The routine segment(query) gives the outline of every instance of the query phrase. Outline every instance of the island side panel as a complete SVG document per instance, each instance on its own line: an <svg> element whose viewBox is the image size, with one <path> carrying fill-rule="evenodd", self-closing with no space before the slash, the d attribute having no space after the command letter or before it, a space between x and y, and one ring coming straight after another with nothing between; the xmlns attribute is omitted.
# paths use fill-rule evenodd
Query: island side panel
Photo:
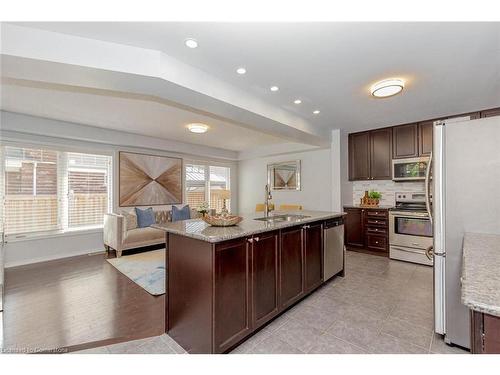
<svg viewBox="0 0 500 375"><path fill-rule="evenodd" d="M169 233L168 238L168 301L167 305L168 313L168 334L189 353L212 353L212 293L213 271L213 258L212 244L207 242Z"/></svg>

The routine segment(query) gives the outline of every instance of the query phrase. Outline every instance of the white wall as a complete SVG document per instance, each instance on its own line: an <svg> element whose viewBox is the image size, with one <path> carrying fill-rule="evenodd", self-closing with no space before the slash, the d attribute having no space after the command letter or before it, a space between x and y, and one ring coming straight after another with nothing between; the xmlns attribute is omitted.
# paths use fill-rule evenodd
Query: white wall
<svg viewBox="0 0 500 375"><path fill-rule="evenodd" d="M301 204L305 209L316 210L332 210L332 157L330 148L317 150L295 153L289 153L284 155L263 157L240 161L238 166L239 180L239 213L247 213L254 212L256 203L264 203L264 189L267 182L267 165L270 163L294 160L301 160L301 183L302 187L301 191L272 191L274 205L287 204Z"/></svg>
<svg viewBox="0 0 500 375"><path fill-rule="evenodd" d="M159 155L179 157L186 161L209 162L213 165L223 165L231 168L231 178L230 185L233 192L231 202L233 207L238 207L238 168L236 160L226 160L233 155L225 150L176 142L175 150L183 150L187 152L169 152L169 146L173 146L174 142L150 137L146 137L128 133L30 116L2 111L0 133L2 142L16 142L29 144L50 146L92 152L101 152L110 154L114 156L113 170L113 203L114 211L118 210L118 151L127 151L151 153ZM5 263L7 267L96 252L103 251L102 230L83 232L51 236L35 239L24 239L7 243L5 247ZM155 209L170 208L170 206L155 206ZM205 155L218 155L222 158L210 157ZM204 155L195 155L201 149ZM59 133L59 137L53 136Z"/></svg>

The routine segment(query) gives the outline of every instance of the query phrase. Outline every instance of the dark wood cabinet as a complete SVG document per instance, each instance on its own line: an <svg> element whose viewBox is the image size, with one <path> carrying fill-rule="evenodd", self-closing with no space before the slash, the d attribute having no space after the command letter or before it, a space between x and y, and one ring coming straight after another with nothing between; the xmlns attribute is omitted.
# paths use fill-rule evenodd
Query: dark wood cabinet
<svg viewBox="0 0 500 375"><path fill-rule="evenodd" d="M270 232L257 235L248 240L251 244L251 249L252 269L251 273L252 277L252 304L253 327L257 328L272 318L278 313L279 305L278 301L279 297L278 283L279 279L279 232Z"/></svg>
<svg viewBox="0 0 500 375"><path fill-rule="evenodd" d="M345 237L345 242L346 246L364 248L364 241L363 216L363 210L358 208L350 208L344 207L344 210L347 214L344 221Z"/></svg>
<svg viewBox="0 0 500 375"><path fill-rule="evenodd" d="M429 156L432 151L433 145L433 121L425 121L427 122L422 122L418 124L418 156Z"/></svg>
<svg viewBox="0 0 500 375"><path fill-rule="evenodd" d="M406 158L418 157L419 153L418 132L418 124L409 124L405 125L397 126L393 128L393 159Z"/></svg>
<svg viewBox="0 0 500 375"><path fill-rule="evenodd" d="M392 157L392 128L385 128L377 130L370 131L370 173L371 179L380 180L392 179L391 165Z"/></svg>
<svg viewBox="0 0 500 375"><path fill-rule="evenodd" d="M475 311L471 311L471 352L474 354L500 354L500 317L495 316Z"/></svg>
<svg viewBox="0 0 500 375"><path fill-rule="evenodd" d="M323 278L322 272L323 256L323 227L322 223L315 223L317 224L306 225L303 227L304 233L304 261L305 259L304 272L305 292L308 292L321 285Z"/></svg>
<svg viewBox="0 0 500 375"><path fill-rule="evenodd" d="M223 352L238 342L251 331L250 302L250 246L246 239L238 239L238 240L217 244L215 248L215 274L214 307L214 348L216 352Z"/></svg>
<svg viewBox="0 0 500 375"><path fill-rule="evenodd" d="M388 223L388 209L372 208L344 207L344 210L347 214L345 221L345 244L348 249L353 250L359 250L381 255L388 255L389 249L389 239L388 234L389 230Z"/></svg>
<svg viewBox="0 0 500 375"><path fill-rule="evenodd" d="M349 180L355 180L391 179L392 143L392 132L391 128L387 128L366 132L349 134Z"/></svg>
<svg viewBox="0 0 500 375"><path fill-rule="evenodd" d="M286 308L301 298L304 293L304 281L303 277L304 271L303 240L302 241L303 233L301 227L291 227L293 228L281 230L280 243L280 272L279 270L280 280L279 286L280 290L280 308Z"/></svg>
<svg viewBox="0 0 500 375"><path fill-rule="evenodd" d="M480 117L483 118L496 116L500 116L500 108L496 108L492 109L486 110L480 112Z"/></svg>
<svg viewBox="0 0 500 375"><path fill-rule="evenodd" d="M361 133L349 134L349 143L348 147L349 151L349 180L365 180L370 179L370 132L363 132Z"/></svg>

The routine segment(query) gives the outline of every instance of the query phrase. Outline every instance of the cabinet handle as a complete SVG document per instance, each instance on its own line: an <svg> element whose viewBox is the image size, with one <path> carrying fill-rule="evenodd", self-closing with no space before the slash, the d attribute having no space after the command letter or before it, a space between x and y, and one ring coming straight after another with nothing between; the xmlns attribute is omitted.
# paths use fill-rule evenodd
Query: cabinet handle
<svg viewBox="0 0 500 375"><path fill-rule="evenodd" d="M254 239L257 243L260 239L259 237L255 237Z"/></svg>
<svg viewBox="0 0 500 375"><path fill-rule="evenodd" d="M304 224L303 229L309 229L310 227L310 225L305 225Z"/></svg>
<svg viewBox="0 0 500 375"><path fill-rule="evenodd" d="M250 243L253 243L254 239L253 238L249 238L247 241Z"/></svg>

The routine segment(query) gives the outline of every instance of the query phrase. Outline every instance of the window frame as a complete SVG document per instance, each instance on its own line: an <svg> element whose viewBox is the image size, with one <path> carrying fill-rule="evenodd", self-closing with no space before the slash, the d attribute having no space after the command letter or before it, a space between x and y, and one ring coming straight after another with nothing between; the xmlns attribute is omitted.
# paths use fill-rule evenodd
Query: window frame
<svg viewBox="0 0 500 375"><path fill-rule="evenodd" d="M69 213L68 174L69 170L67 160L67 153L77 153L104 156L109 157L108 161L107 194L107 208L109 213L113 211L114 195L115 151L81 146L65 146L55 143L47 142L47 143L28 141L27 142L15 140L3 139L0 148L0 231L3 235L5 243L47 238L95 233L102 233L103 225L98 225L74 227L69 227L68 223L69 219ZM15 233L8 234L4 233L5 213L5 200L6 196L5 181L5 147L12 147L32 149L44 149L58 152L57 165L57 175L58 181L56 186L57 192L58 208L58 225L60 229L31 232Z"/></svg>
<svg viewBox="0 0 500 375"><path fill-rule="evenodd" d="M207 161L193 160L185 160L183 167L184 191L184 204L188 204L187 199L187 186L188 188L187 179L187 166L190 165L200 166L204 167L205 184L204 185L204 201L208 202L209 206L211 202L210 195L210 167L222 167L228 169L228 178L226 184L226 189L231 191L231 184L232 166L227 164ZM227 209L231 212L231 203L232 199L229 199L227 203ZM192 207L190 208L196 209L196 207Z"/></svg>

